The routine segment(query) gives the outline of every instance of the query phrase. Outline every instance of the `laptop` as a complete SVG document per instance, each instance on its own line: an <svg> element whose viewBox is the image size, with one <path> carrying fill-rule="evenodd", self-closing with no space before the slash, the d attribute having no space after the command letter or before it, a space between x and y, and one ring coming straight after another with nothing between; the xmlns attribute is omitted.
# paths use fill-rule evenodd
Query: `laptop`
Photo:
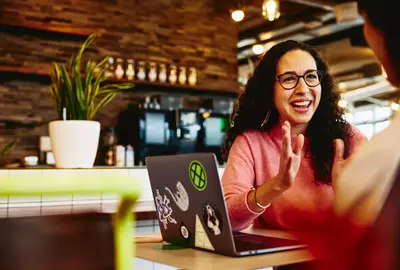
<svg viewBox="0 0 400 270"><path fill-rule="evenodd" d="M218 171L216 158L213 153L196 153L194 154L185 154L147 157L146 162L161 232L164 241L181 246L200 249L234 257L268 253L303 248L307 246L299 241L287 239L232 232Z"/></svg>

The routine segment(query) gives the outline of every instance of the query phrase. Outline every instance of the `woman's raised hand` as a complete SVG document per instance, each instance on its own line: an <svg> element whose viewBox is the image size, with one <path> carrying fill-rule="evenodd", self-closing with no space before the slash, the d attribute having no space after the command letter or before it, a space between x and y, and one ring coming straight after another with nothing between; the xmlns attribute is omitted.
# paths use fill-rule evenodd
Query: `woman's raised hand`
<svg viewBox="0 0 400 270"><path fill-rule="evenodd" d="M296 137L295 141L294 148L292 148L291 137L291 126L289 122L285 121L282 127L282 147L281 152L279 172L277 176L282 188L288 188L292 186L295 178L298 172L301 160L301 151L303 147L304 141L304 136L301 134Z"/></svg>

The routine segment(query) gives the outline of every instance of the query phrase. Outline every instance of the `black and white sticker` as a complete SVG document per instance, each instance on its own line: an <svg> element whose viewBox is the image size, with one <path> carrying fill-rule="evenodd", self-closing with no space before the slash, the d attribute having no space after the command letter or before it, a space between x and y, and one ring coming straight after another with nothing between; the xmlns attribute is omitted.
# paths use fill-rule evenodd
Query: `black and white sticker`
<svg viewBox="0 0 400 270"><path fill-rule="evenodd" d="M208 202L203 207L203 221L206 225L209 231L215 235L219 235L221 234L222 226L221 214L218 210L212 203Z"/></svg>
<svg viewBox="0 0 400 270"><path fill-rule="evenodd" d="M183 185L179 180L176 185L177 190L173 193L168 187L165 187L166 191L168 191L170 194L173 200L179 208L183 211L187 211L189 207L189 197L187 192Z"/></svg>
<svg viewBox="0 0 400 270"><path fill-rule="evenodd" d="M173 211L171 207L169 205L170 201L167 197L166 195L161 196L159 191L160 190L156 189L156 194L155 199L158 215L160 221L163 225L164 229L168 229L167 228L168 223L172 223L177 224L177 221L172 216Z"/></svg>

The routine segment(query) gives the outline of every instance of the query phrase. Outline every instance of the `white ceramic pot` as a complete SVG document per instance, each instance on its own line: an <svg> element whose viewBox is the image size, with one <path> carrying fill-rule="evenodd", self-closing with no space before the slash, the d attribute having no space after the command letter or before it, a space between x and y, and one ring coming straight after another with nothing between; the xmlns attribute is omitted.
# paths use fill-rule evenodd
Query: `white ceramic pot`
<svg viewBox="0 0 400 270"><path fill-rule="evenodd" d="M100 123L95 121L81 120L67 120L63 121L53 121L49 123L49 132L51 143L57 169L58 168L92 168L94 163L99 143L100 129Z"/></svg>

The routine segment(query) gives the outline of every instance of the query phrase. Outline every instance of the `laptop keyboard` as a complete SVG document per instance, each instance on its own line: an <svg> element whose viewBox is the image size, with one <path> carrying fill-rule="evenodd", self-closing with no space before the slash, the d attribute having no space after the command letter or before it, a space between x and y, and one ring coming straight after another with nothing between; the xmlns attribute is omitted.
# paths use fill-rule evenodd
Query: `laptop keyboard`
<svg viewBox="0 0 400 270"><path fill-rule="evenodd" d="M281 247L302 244L297 241L293 240L278 238L242 233L234 233L233 238L234 236L234 241L237 252L246 251L265 249Z"/></svg>

